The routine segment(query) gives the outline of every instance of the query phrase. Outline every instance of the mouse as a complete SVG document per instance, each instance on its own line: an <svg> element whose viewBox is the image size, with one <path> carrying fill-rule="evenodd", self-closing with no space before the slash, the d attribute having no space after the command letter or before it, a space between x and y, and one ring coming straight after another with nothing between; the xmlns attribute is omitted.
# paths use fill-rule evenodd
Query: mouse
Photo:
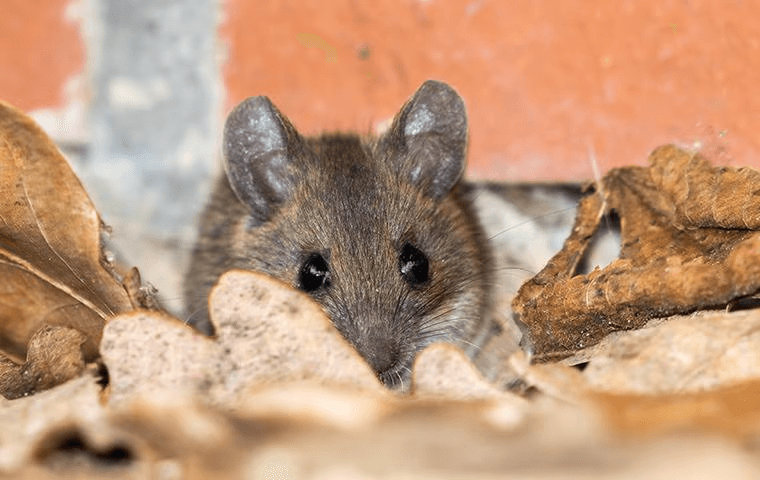
<svg viewBox="0 0 760 480"><path fill-rule="evenodd" d="M264 273L306 293L323 308L335 327L370 365L381 382L392 389L408 386L416 353L431 343L444 342L458 345L473 359L487 338L498 328L492 310L493 261L489 244L473 206L473 189L463 180L469 132L464 101L450 85L429 79L403 104L386 131L377 136L338 132L304 137L265 95L242 100L229 114L223 127L222 154L225 167L201 216L198 233L184 287L187 322L205 334L213 335L206 302L210 289L227 269L245 269Z"/></svg>

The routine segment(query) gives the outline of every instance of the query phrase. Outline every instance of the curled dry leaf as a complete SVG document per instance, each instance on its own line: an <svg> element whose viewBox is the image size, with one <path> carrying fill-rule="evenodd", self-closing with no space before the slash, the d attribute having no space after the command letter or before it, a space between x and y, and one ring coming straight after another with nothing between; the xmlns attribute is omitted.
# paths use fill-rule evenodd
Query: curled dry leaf
<svg viewBox="0 0 760 480"><path fill-rule="evenodd" d="M8 104L0 102L0 279L0 349L18 359L26 357L28 340L43 326L54 325L73 328L87 337L83 347L87 361L96 356L104 322L109 316L131 309L129 297L102 256L101 245L101 220L79 181L58 149L32 119Z"/></svg>
<svg viewBox="0 0 760 480"><path fill-rule="evenodd" d="M29 342L26 362L22 365L18 365L6 358L0 358L0 394L9 400L33 394L37 391L51 388L79 375L84 371L85 365L81 347L86 339L83 334L76 330L70 328L54 326L45 326L36 332Z"/></svg>
<svg viewBox="0 0 760 480"><path fill-rule="evenodd" d="M565 357L577 350L594 344L610 332L641 327L649 319L724 305L736 299L753 294L760 289L760 234L755 230L760 224L760 207L756 200L760 194L760 173L748 168L713 168L701 155L692 155L673 146L665 146L655 150L650 157L650 168L628 167L611 170L600 182L595 192L584 198L579 205L575 225L563 248L541 272L523 285L512 303L516 318L524 325L537 360ZM621 256L602 269L597 269L586 275L576 275L576 270L602 218L611 211L616 211L621 223Z"/></svg>

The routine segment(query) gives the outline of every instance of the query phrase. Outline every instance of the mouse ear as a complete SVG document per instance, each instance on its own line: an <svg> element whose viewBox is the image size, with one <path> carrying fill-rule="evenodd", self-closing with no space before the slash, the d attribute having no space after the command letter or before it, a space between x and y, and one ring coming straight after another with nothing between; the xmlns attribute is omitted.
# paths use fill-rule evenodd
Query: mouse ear
<svg viewBox="0 0 760 480"><path fill-rule="evenodd" d="M250 208L257 225L267 221L279 206L288 199L294 190L298 178L295 166L295 159L301 155L305 147L304 141L286 117L282 115L267 97L260 96L249 98L240 103L229 115L225 123L223 137L223 151L226 170L230 185L236 196Z"/></svg>
<svg viewBox="0 0 760 480"><path fill-rule="evenodd" d="M467 146L467 121L464 103L460 96L448 84L428 79L417 91L396 116L390 129L380 141L380 149L386 149L386 153L402 176L433 198L440 199L452 189L463 173Z"/></svg>

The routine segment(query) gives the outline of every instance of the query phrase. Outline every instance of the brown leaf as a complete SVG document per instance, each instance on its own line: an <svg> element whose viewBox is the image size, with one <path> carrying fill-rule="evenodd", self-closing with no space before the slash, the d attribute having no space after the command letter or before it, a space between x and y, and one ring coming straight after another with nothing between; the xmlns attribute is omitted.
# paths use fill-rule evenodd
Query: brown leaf
<svg viewBox="0 0 760 480"><path fill-rule="evenodd" d="M246 271L231 271L224 274L211 292L210 309L216 332L215 338L207 338L175 318L160 312L137 311L116 317L105 327L101 348L102 358L109 370L112 403L118 403L146 392L163 391L201 393L206 402L221 404L246 404L250 391L268 384L295 382L305 380L327 384L346 385L371 391L385 391L370 367L335 329L320 307L305 294L262 274Z"/></svg>
<svg viewBox="0 0 760 480"><path fill-rule="evenodd" d="M418 354L413 367L413 392L416 398L428 398L458 400L489 399L508 399L518 404L522 399L512 394L505 392L486 380L462 350L454 345L440 343L428 346Z"/></svg>
<svg viewBox="0 0 760 480"><path fill-rule="evenodd" d="M101 220L77 178L57 148L33 120L12 106L0 101L0 279L0 348L21 359L25 355L29 338L44 325L57 325L71 327L85 334L87 338L84 348L88 359L95 357L105 320L116 313L130 309L129 298L102 257L101 246Z"/></svg>
<svg viewBox="0 0 760 480"><path fill-rule="evenodd" d="M9 399L13 399L30 395L38 391L48 389L65 382L80 375L84 370L85 364L81 349L85 339L84 335L78 331L70 328L51 326L46 326L37 331L29 342L27 360L23 365L18 365L5 358L0 358L0 394Z"/></svg>
<svg viewBox="0 0 760 480"><path fill-rule="evenodd" d="M757 292L760 288L760 233L750 229L760 226L760 217L753 203L754 191L760 191L760 174L750 169L713 168L699 155L693 156L672 146L655 149L650 158L651 168L631 167L614 169L603 178L597 191L581 201L573 230L562 249L541 272L522 286L513 303L516 316L526 327L528 338L539 360L568 356L576 350L592 345L612 331L639 328L649 319L724 305L734 300ZM621 256L603 269L597 269L586 275L576 275L576 270L603 216L612 210L618 213L621 225Z"/></svg>
<svg viewBox="0 0 760 480"><path fill-rule="evenodd" d="M702 155L691 155L672 146L665 146L655 151L651 157L650 175L656 187L661 188L672 204L674 224L689 228L760 229L760 172L752 168L742 167L711 167L708 160Z"/></svg>
<svg viewBox="0 0 760 480"><path fill-rule="evenodd" d="M756 441L760 426L760 381L754 380L724 388L691 394L653 396L649 395L627 395L604 393L599 393L592 396L610 426L631 438L635 435L652 435L685 430L704 430L751 442Z"/></svg>
<svg viewBox="0 0 760 480"><path fill-rule="evenodd" d="M234 269L223 275L211 293L209 301L211 316L216 326L217 338L225 345L228 357L240 371L237 376L259 384L288 382L311 378L321 379L327 383L356 386L368 390L384 390L375 374L366 362L335 328L321 307L306 294L265 275ZM240 388L228 382L227 389Z"/></svg>
<svg viewBox="0 0 760 480"><path fill-rule="evenodd" d="M731 385L744 381L760 378L760 310L749 310L728 313L712 311L697 312L691 315L670 317L666 321L654 320L644 328L634 331L613 333L594 346L580 351L563 362L571 363L588 362L582 374L590 388L606 392L656 395L692 393Z"/></svg>
<svg viewBox="0 0 760 480"><path fill-rule="evenodd" d="M0 423L3 427L0 431L0 476L5 475L22 465L31 461L37 445L49 430L79 423L84 423L102 418L105 408L99 400L101 387L94 376L85 374L72 381L29 397L21 398L11 401L0 398ZM100 424L98 430L104 432L109 430Z"/></svg>

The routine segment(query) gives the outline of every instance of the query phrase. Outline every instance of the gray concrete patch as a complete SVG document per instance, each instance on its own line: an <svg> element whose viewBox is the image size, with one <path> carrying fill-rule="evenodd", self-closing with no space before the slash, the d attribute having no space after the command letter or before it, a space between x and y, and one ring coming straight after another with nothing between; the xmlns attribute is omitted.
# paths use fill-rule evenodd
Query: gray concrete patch
<svg viewBox="0 0 760 480"><path fill-rule="evenodd" d="M179 312L181 305L181 276L193 244L195 219L210 190L210 180L219 166L216 154L222 89L219 77L217 27L219 4L213 0L102 0L89 2L85 28L88 53L88 68L93 96L89 112L90 143L75 160L77 171L105 221L113 227L113 244L126 263L139 266L145 279L158 286L163 300L172 311Z"/></svg>

